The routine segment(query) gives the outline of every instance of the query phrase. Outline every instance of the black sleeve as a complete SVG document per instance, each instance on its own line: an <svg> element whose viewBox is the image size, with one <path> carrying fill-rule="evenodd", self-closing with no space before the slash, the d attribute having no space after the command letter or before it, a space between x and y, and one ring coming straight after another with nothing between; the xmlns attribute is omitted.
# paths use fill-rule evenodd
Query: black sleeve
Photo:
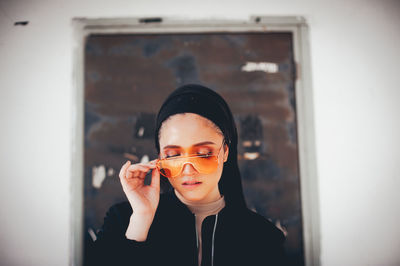
<svg viewBox="0 0 400 266"><path fill-rule="evenodd" d="M125 233L129 223L130 216L132 212L129 205L123 204L119 204L111 207L108 211L104 219L104 224L99 232L96 240L92 245L88 254L88 258L86 261L86 265L97 265L95 266L104 265L149 265L150 256L148 256L150 247L148 241L140 242L134 240L130 240L125 237Z"/></svg>
<svg viewBox="0 0 400 266"><path fill-rule="evenodd" d="M269 247L268 247L270 250L269 255L270 253L270 259L268 259L271 263L270 265L282 266L286 266L287 264L285 252L284 243L286 239L282 231L277 228L274 228L273 233L274 236L272 237L273 241Z"/></svg>
<svg viewBox="0 0 400 266"><path fill-rule="evenodd" d="M287 264L285 249L284 245L286 238L283 232L279 229L271 222L265 219L260 217L259 215L254 215L258 217L254 222L252 232L253 237L252 242L254 246L253 256L251 256L251 263L248 265L279 266L286 266Z"/></svg>
<svg viewBox="0 0 400 266"><path fill-rule="evenodd" d="M282 232L271 232L271 231L266 234L262 234L261 231L259 235L252 241L259 243L254 247L253 256L249 257L249 265L266 266L286 266L287 264L284 245L285 238ZM261 239L261 235L263 238Z"/></svg>

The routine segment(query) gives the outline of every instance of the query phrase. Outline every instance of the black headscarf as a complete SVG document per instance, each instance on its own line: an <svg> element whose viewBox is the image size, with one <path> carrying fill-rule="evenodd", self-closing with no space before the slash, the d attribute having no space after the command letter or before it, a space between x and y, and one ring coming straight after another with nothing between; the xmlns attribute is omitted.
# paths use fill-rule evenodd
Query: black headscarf
<svg viewBox="0 0 400 266"><path fill-rule="evenodd" d="M226 206L244 207L246 206L243 194L241 179L237 159L237 145L238 139L236 126L231 112L225 100L216 92L204 86L195 84L187 84L178 88L170 94L164 102L160 109L156 119L155 134L155 143L158 154L160 152L159 137L159 131L163 122L169 117L175 114L184 113L194 113L202 116L210 120L220 128L224 136L225 142L229 147L229 151L228 160L225 162L221 178L219 182L219 187L220 193L224 195Z"/></svg>

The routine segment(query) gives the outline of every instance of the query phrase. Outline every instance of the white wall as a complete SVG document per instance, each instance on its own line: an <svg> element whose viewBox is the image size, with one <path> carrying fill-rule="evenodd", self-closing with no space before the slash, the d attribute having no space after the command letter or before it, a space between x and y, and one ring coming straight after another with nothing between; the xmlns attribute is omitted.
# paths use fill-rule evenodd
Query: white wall
<svg viewBox="0 0 400 266"><path fill-rule="evenodd" d="M2 1L0 3L0 130L0 265L69 265L71 157L73 38L72 17L101 17L164 16L186 18L223 18L246 19L251 15L300 15L306 18L310 27L311 56L315 111L317 157L319 182L321 226L321 265L400 265L400 195L397 191L400 187L400 105L396 104L400 97L400 1L357 1L339 0L327 2L315 0L292 1L288 0L272 1L243 0L239 1L153 1L77 1ZM13 26L14 21L29 20L28 26Z"/></svg>

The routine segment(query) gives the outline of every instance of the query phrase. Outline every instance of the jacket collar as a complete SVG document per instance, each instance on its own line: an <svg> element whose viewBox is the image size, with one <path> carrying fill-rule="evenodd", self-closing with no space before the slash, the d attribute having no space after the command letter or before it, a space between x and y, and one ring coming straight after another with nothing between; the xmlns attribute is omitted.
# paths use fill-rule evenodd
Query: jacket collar
<svg viewBox="0 0 400 266"><path fill-rule="evenodd" d="M186 213L192 215L194 215L192 213L186 205L178 199L173 190L166 192L163 194L168 198L170 199L171 205L172 205L177 208L182 210ZM219 215L229 215L233 214L237 215L238 212L241 212L246 210L248 208L242 207L232 206L228 204L226 204L224 208L219 212Z"/></svg>

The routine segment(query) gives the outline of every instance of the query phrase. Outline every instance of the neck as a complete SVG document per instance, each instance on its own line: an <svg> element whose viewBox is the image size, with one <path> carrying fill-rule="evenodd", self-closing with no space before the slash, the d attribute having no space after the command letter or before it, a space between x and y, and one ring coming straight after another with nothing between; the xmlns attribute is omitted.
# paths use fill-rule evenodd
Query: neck
<svg viewBox="0 0 400 266"><path fill-rule="evenodd" d="M195 200L191 200L186 198L180 193L175 189L174 188L174 192L178 199L182 202L187 205L197 206L206 205L221 200L221 198L223 198L219 192L214 196L207 199L201 200L199 201Z"/></svg>

